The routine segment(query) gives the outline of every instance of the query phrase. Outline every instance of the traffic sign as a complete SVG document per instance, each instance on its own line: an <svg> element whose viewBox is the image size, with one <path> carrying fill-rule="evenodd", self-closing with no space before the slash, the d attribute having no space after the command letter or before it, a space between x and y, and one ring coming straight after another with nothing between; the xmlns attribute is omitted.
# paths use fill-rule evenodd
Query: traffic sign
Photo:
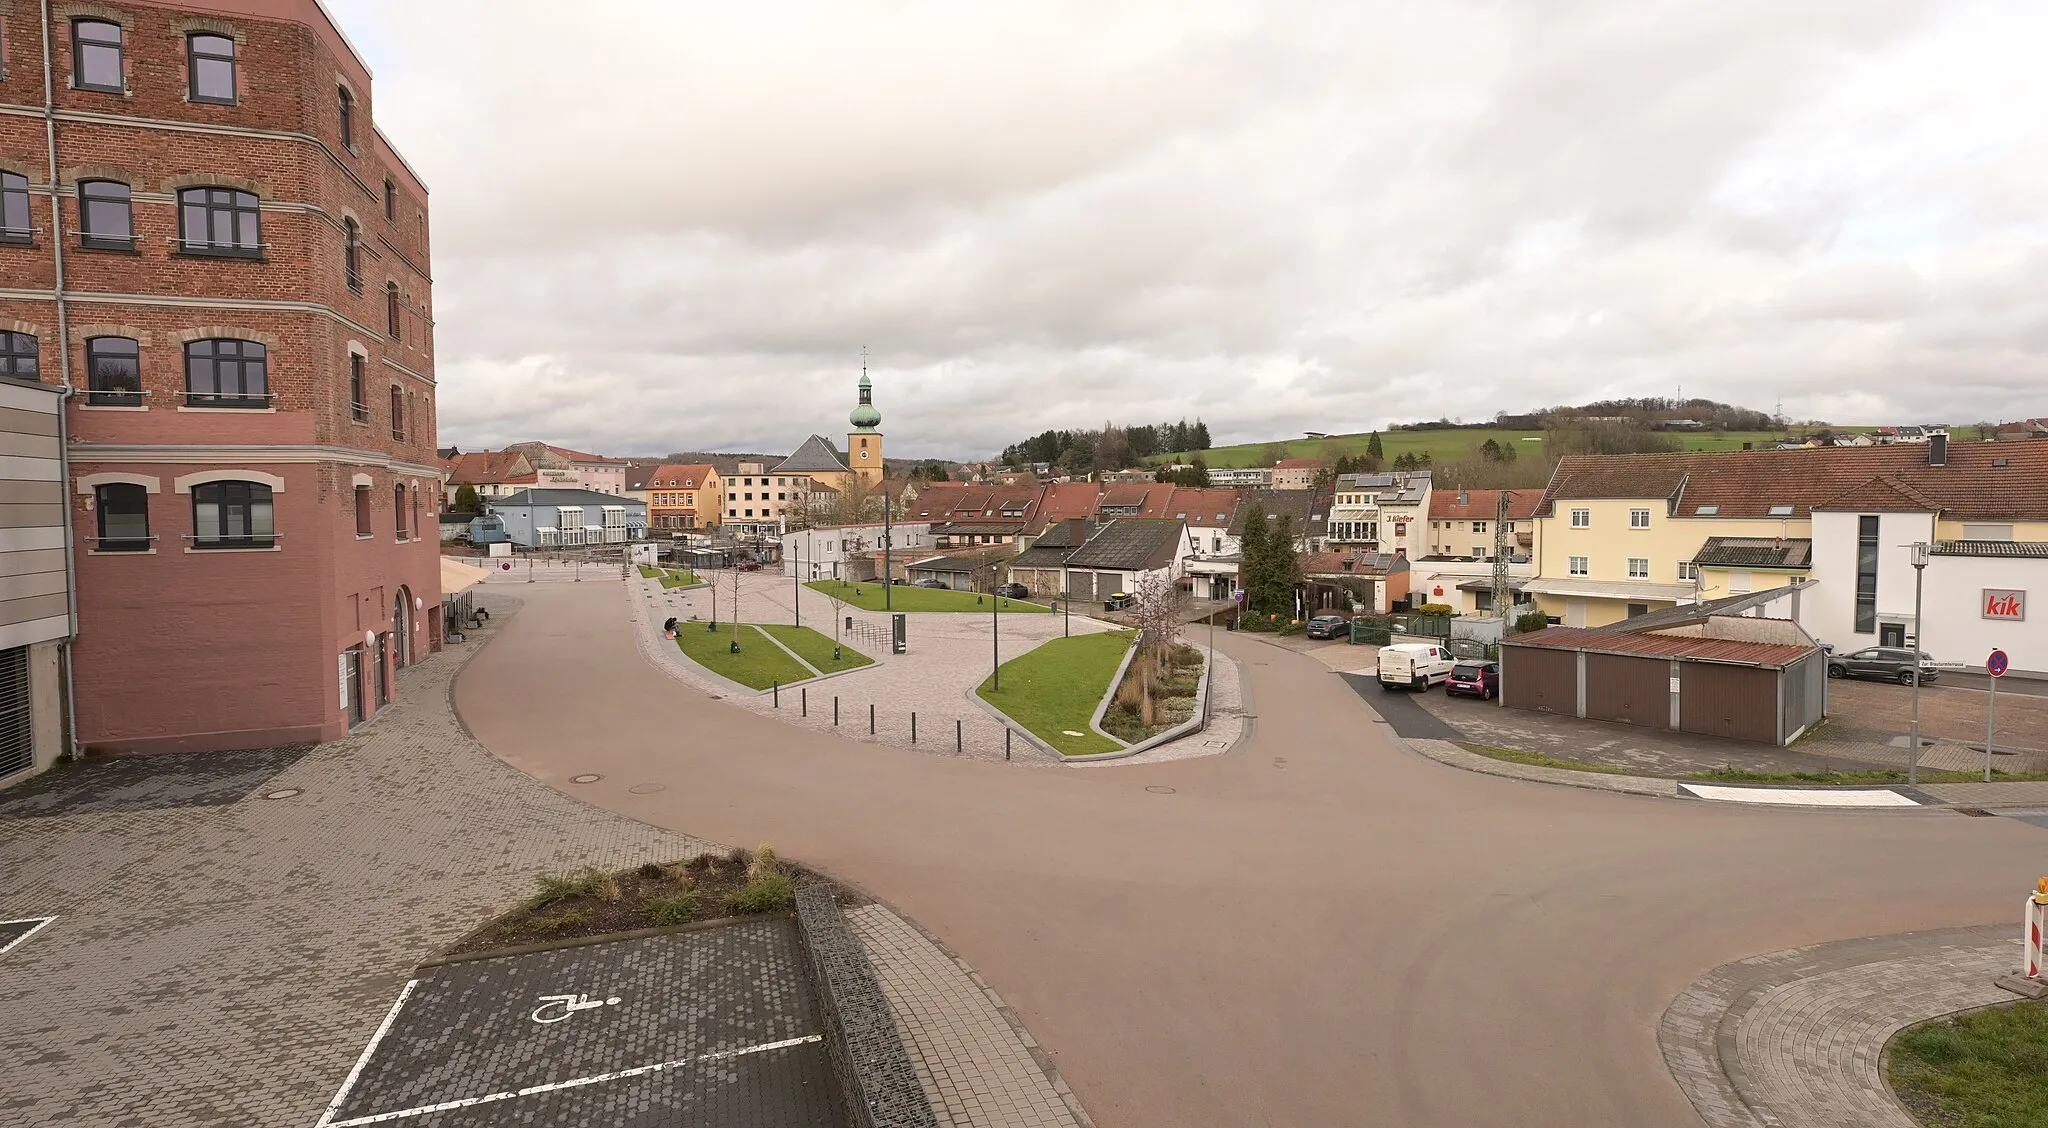
<svg viewBox="0 0 2048 1128"><path fill-rule="evenodd" d="M1990 676L1994 678L2001 677L2006 673L2009 667L2008 655L2002 649L1994 649L1986 660L1986 669Z"/></svg>
<svg viewBox="0 0 2048 1128"><path fill-rule="evenodd" d="M1232 593L1232 599L1236 602L1243 603L1246 594L1245 590L1241 588L1235 588Z"/></svg>

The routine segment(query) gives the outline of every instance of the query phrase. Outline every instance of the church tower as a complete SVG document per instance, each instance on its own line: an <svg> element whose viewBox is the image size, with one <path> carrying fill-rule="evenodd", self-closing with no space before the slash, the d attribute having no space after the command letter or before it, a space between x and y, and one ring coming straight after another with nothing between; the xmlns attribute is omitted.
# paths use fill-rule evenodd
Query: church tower
<svg viewBox="0 0 2048 1128"><path fill-rule="evenodd" d="M852 478L873 485L885 477L883 457L883 435L878 429L881 419L880 411L873 406L871 382L864 369L858 385L858 403L848 416L852 429L847 435L846 460Z"/></svg>

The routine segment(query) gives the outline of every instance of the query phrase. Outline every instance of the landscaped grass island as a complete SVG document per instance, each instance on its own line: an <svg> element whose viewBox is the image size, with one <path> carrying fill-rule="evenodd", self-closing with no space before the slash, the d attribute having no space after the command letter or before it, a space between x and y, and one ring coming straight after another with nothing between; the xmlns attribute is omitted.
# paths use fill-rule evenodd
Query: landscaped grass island
<svg viewBox="0 0 2048 1128"><path fill-rule="evenodd" d="M663 588L670 588L695 585L700 582L699 578L690 570L668 569L646 565L639 565L638 570L642 578L651 579L659 579Z"/></svg>
<svg viewBox="0 0 2048 1128"><path fill-rule="evenodd" d="M968 612L991 613L990 600L996 600L999 614L1028 613L1051 613L1052 607L1014 599L999 599L990 594L902 585L894 586L889 607L885 608L883 586L878 582L853 582L841 580L819 580L805 586L842 601L848 605L865 611L940 612Z"/></svg>
<svg viewBox="0 0 2048 1128"><path fill-rule="evenodd" d="M1887 1053L1886 1072L1902 1103L1924 1123L1959 1128L2041 1128L2048 1125L2048 1008L2033 1002L2017 1002L1912 1026L1898 1034Z"/></svg>
<svg viewBox="0 0 2048 1128"><path fill-rule="evenodd" d="M766 632L798 655L803 661L824 674L853 669L872 664L874 660L842 643L839 648L840 658L834 659L834 643L832 638L810 628L779 624L759 624L759 629Z"/></svg>
<svg viewBox="0 0 2048 1128"><path fill-rule="evenodd" d="M1115 751L1124 745L1091 730L1090 722L1130 646L1132 632L1094 632L1051 640L999 666L1001 690L992 688L996 678L985 679L976 693L1065 756Z"/></svg>

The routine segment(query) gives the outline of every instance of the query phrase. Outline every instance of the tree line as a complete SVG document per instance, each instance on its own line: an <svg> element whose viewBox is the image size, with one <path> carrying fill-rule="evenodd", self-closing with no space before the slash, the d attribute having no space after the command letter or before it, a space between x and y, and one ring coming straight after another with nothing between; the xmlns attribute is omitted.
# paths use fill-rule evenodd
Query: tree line
<svg viewBox="0 0 2048 1128"><path fill-rule="evenodd" d="M1046 463L1077 479L1095 472L1119 470L1154 455L1205 450L1212 445L1210 430L1200 418L1191 423L1184 419L1173 423L1126 425L1107 423L1095 430L1049 430L1005 447L1000 459L1008 468L1019 469L1034 463Z"/></svg>

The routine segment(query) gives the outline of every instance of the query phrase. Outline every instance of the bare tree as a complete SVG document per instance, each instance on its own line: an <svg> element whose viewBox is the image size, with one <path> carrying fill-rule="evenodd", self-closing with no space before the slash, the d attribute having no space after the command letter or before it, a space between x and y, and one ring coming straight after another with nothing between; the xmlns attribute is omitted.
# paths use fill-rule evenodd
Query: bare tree
<svg viewBox="0 0 2048 1128"><path fill-rule="evenodd" d="M1168 646L1178 637L1189 594L1181 588L1177 580L1164 571L1145 574L1135 588L1132 616L1140 631L1140 646L1147 650L1160 650Z"/></svg>

